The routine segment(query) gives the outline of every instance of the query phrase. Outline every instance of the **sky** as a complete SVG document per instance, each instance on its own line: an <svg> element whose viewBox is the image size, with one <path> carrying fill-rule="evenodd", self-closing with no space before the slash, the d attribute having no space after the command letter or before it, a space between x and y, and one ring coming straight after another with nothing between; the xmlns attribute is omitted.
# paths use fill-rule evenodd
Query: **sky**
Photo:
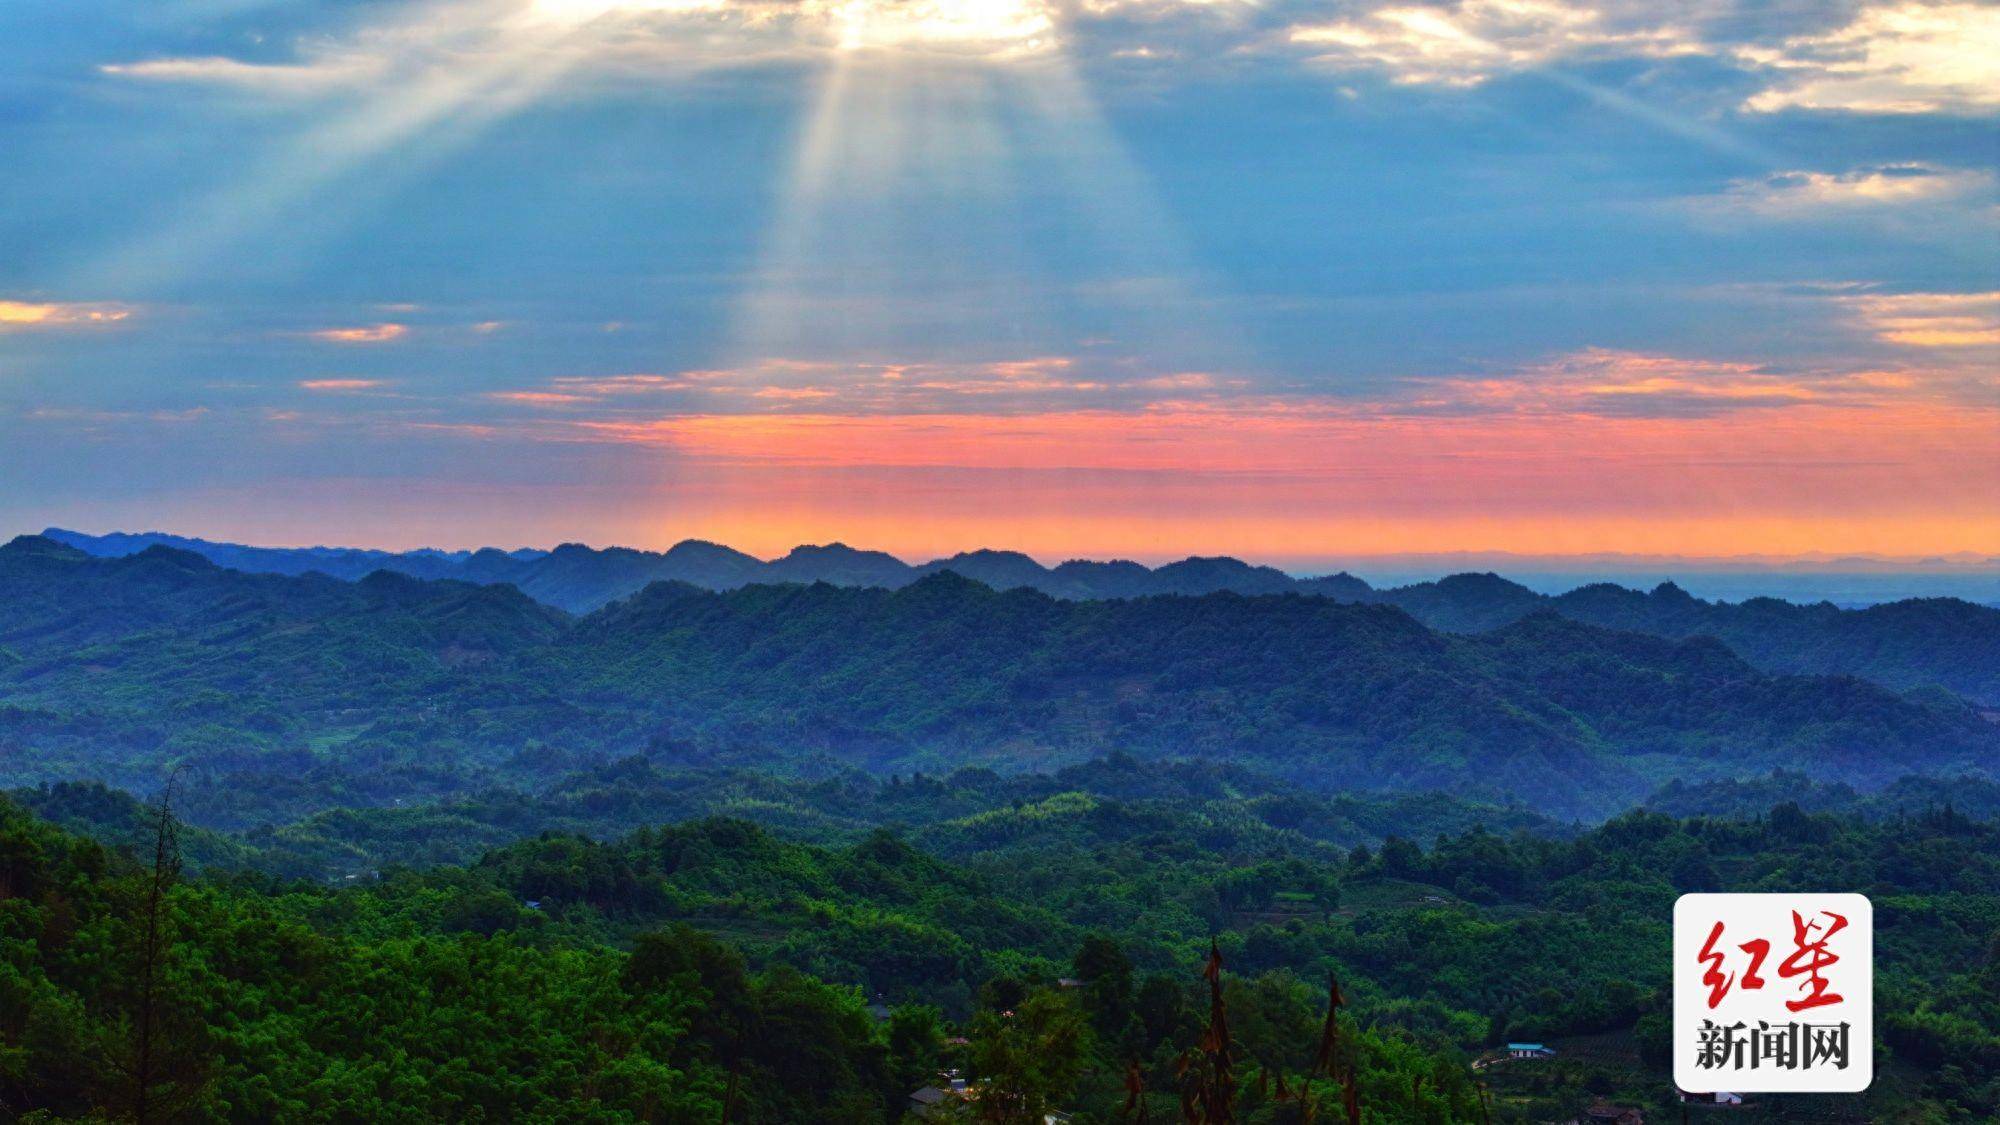
<svg viewBox="0 0 2000 1125"><path fill-rule="evenodd" d="M1432 553L2000 557L2000 4L1458 0L10 0L0 20L0 531L152 529L257 543L448 547L720 541L763 555L834 539L920 558L988 545L1059 558L1226 553L1276 563Z"/></svg>

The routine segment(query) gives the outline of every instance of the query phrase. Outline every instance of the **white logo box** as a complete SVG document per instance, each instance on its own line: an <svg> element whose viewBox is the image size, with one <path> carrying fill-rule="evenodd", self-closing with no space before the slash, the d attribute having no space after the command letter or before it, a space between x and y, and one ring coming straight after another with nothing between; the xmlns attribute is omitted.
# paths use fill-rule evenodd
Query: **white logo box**
<svg viewBox="0 0 2000 1125"><path fill-rule="evenodd" d="M1873 1078L1873 904L1860 894L1686 894L1677 899L1674 914L1674 1077L1679 1088L1692 1093L1860 1092Z"/></svg>

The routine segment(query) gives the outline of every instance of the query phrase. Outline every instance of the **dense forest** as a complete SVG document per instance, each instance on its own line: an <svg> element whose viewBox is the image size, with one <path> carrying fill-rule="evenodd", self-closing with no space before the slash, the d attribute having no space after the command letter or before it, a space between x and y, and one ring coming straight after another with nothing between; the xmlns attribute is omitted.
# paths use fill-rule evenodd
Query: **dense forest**
<svg viewBox="0 0 2000 1125"><path fill-rule="evenodd" d="M470 863L491 847L550 832L611 838L657 823L722 816L746 820L810 843L850 842L876 827L897 826L928 850L951 857L1017 840L1024 832L1059 832L1070 817L1088 817L1104 831L1117 822L1131 832L1155 831L1164 822L1236 839L1300 837L1343 849L1400 832L1426 838L1476 826L1560 835L1581 831L1518 805L1498 806L1438 794L1314 795L1236 767L1203 762L1146 763L1122 753L1048 774L1006 774L970 767L941 777L892 775L884 779L849 769L814 778L785 777L745 766L689 767L689 749L670 745L563 777L532 793L501 787L438 802L324 810L285 824L256 823L232 835L205 826L246 824L245 810L264 805L257 797L222 788L182 788L177 806L189 824L182 835L190 854L241 863L242 839L256 844L260 867L298 878L331 879L396 863ZM13 791L17 802L52 822L137 847L148 830L148 818L135 797L95 782L61 782ZM1920 809L1966 797L1976 779L1909 781L1909 807ZM1023 819L1004 814L1031 807L1043 815Z"/></svg>
<svg viewBox="0 0 2000 1125"><path fill-rule="evenodd" d="M1943 808L1874 821L1781 805L1751 820L1632 813L1567 839L1473 828L1422 845L1399 836L1344 851L1297 834L1232 830L1187 812L1093 814L1052 798L957 825L959 858L947 859L886 828L834 846L797 842L739 819L711 818L644 828L604 842L556 832L493 849L466 866L396 866L334 884L271 875L254 840L220 856L148 807L129 846L106 846L0 801L0 1109L50 1120L106 1113L158 1120L409 1120L898 1121L917 1092L952 1070L992 1096L974 1104L988 1121L1028 1121L1057 1108L1082 1121L1180 1120L1184 1099L1224 1099L1238 1121L1340 1120L1351 1092L1362 1121L1550 1120L1598 1098L1663 1113L1673 1098L1664 1063L1666 919L1684 890L1864 887L1877 903L1881 1067L1865 1098L1761 1097L1745 1119L1976 1121L2000 1098L2000 828ZM1500 1043L1526 1038L1557 1045L1556 1060L1470 1067Z"/></svg>

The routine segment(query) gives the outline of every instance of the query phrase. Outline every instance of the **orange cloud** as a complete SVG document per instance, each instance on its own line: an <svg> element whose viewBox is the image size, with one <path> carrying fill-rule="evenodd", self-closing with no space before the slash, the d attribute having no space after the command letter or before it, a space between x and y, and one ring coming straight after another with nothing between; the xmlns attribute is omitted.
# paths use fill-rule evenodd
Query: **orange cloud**
<svg viewBox="0 0 2000 1125"><path fill-rule="evenodd" d="M408 326L400 323L380 323L372 325L321 329L305 333L309 338L323 342L341 344L367 344L388 342L403 338L409 331Z"/></svg>
<svg viewBox="0 0 2000 1125"><path fill-rule="evenodd" d="M110 303L32 302L0 300L0 332L74 328L101 327L128 320L134 313L132 306Z"/></svg>
<svg viewBox="0 0 2000 1125"><path fill-rule="evenodd" d="M348 378L328 378L302 381L297 385L302 389L318 392L333 392L367 390L384 386L383 380Z"/></svg>

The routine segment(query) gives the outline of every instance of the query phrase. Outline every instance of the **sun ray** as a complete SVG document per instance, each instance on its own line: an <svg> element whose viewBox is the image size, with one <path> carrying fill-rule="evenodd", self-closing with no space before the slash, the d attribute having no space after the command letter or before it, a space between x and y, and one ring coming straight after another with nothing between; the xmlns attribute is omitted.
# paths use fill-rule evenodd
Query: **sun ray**
<svg viewBox="0 0 2000 1125"><path fill-rule="evenodd" d="M1030 319L1029 266L1022 252L1019 225L1010 218L1014 168L999 119L1003 109L994 72L988 64L888 58L877 52L844 51L829 64L796 148L753 285L743 299L734 349L738 362L790 356L809 348L816 354L891 359L926 327L951 322L976 330Z"/></svg>
<svg viewBox="0 0 2000 1125"><path fill-rule="evenodd" d="M1072 351L1083 341L1208 363L1236 352L1214 309L1196 296L1202 285L1169 215L1060 49L967 54L865 46L839 51L821 75L753 282L743 295L729 362L738 366L803 355L889 362L988 359ZM1053 244L1059 261L1026 249ZM1081 265L1084 283L1064 279Z"/></svg>
<svg viewBox="0 0 2000 1125"><path fill-rule="evenodd" d="M442 48L411 74L293 138L190 208L172 224L81 268L71 282L82 287L156 294L243 250L250 242L311 209L311 225L323 237L394 185L436 165L478 139L488 128L534 101L592 53L589 31L580 23L551 30L524 16L517 6L488 2L431 6L407 23L406 36L418 27Z"/></svg>

